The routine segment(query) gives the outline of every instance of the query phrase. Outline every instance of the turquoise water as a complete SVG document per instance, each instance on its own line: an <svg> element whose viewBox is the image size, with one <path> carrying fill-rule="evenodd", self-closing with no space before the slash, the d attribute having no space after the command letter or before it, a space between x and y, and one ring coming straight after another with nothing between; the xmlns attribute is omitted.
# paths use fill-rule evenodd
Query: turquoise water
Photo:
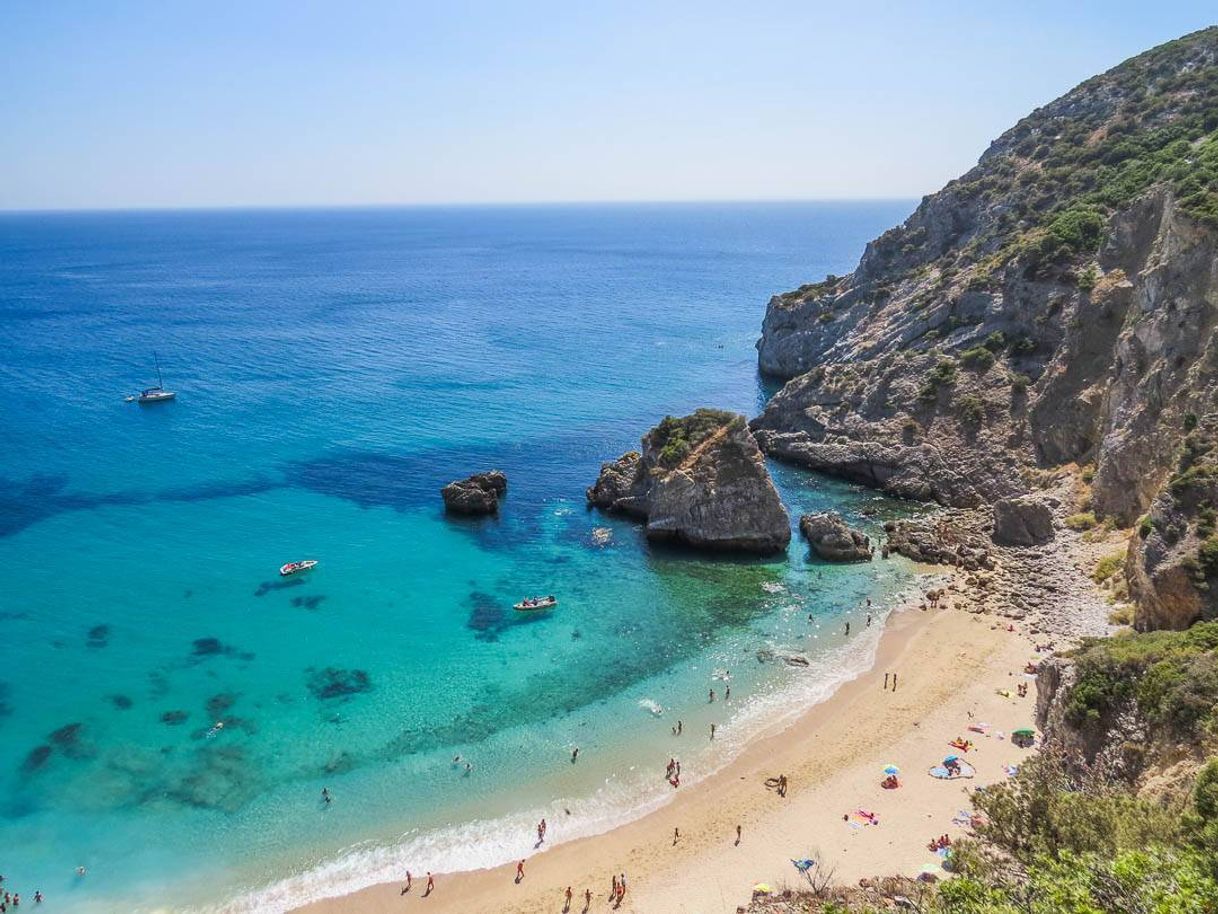
<svg viewBox="0 0 1218 914"><path fill-rule="evenodd" d="M671 792L661 777L668 756L679 753L687 782L720 766L748 736L817 697L867 663L878 627L865 628L860 607L870 597L880 614L912 578L903 562L834 567L809 560L797 538L786 556L766 562L713 560L645 545L635 524L587 512L582 495L601 462L627 450L658 417L709 404L755 414L768 392L756 373L753 345L768 294L852 265L864 242L905 214L908 203L868 203L18 215L0 217L0 392L6 436L0 456L0 634L8 648L0 680L0 846L8 885L48 895L47 910L104 911L207 909L273 911L384 877L497 863L529 851L535 818L546 813L553 841L601 829L662 802ZM853 488L776 466L775 475L791 514L834 505L873 528L896 507ZM500 519L454 522L443 517L437 488L449 479L492 466L507 471L511 488ZM154 381L154 349L179 400L152 408L123 403L123 396ZM509 606L529 593L557 593L562 605L544 616L520 617ZM307 577L279 580L277 566L303 556L321 561ZM809 668L757 660L768 650L805 652ZM729 670L734 701L708 705L707 689L722 686ZM841 635L843 617L858 620L851 641Z"/></svg>

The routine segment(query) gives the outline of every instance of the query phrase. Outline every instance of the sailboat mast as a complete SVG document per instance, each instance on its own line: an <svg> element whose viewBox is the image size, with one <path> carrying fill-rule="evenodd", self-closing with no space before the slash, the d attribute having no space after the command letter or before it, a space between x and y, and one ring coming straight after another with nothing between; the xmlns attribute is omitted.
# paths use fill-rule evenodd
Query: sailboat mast
<svg viewBox="0 0 1218 914"><path fill-rule="evenodd" d="M158 376L158 387L163 389L163 381L159 364L159 358L155 350L154 353L154 359Z"/></svg>

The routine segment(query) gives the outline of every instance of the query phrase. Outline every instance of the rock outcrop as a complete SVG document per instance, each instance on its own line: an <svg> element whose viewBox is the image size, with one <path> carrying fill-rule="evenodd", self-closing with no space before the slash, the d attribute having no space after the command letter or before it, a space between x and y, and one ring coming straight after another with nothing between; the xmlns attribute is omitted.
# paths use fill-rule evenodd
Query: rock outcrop
<svg viewBox="0 0 1218 914"><path fill-rule="evenodd" d="M642 453L631 452L603 466L596 483L587 490L589 505L645 520L649 540L672 541L703 549L768 554L784 550L790 541L790 522L765 465L764 458L743 416L717 410L701 409L684 418L667 417L642 438Z"/></svg>
<svg viewBox="0 0 1218 914"><path fill-rule="evenodd" d="M992 555L979 533L959 523L953 514L926 519L916 518L885 522L886 539L883 554L898 553L920 563L948 565L972 571L995 568Z"/></svg>
<svg viewBox="0 0 1218 914"><path fill-rule="evenodd" d="M1209 613L1209 576L1218 591L1218 540L1209 565L1200 550L1214 533L1205 519L1218 500L1178 509L1162 502L1187 436L1218 401L1218 135L1218 28L1210 28L1148 52L1090 80L1025 118L995 141L972 170L923 200L908 220L868 244L856 270L772 298L758 344L760 369L787 382L751 426L766 454L902 496L957 507L996 506L996 534L1003 542L1043 543L1049 534L1044 513L1023 500L1061 467L1091 466L1088 511L1125 527L1150 510L1155 531L1132 544L1129 574L1143 609L1140 626L1180 625ZM1173 511L1192 520L1188 535L1180 535Z"/></svg>
<svg viewBox="0 0 1218 914"><path fill-rule="evenodd" d="M1027 546L1042 545L1051 541L1054 537L1053 515L1048 505L1031 495L997 500L994 504L993 510L994 526L992 537L997 544L1011 546Z"/></svg>
<svg viewBox="0 0 1218 914"><path fill-rule="evenodd" d="M447 511L465 515L485 515L497 513L500 499L507 491L507 478L499 469L475 474L463 480L454 481L443 487L441 492Z"/></svg>
<svg viewBox="0 0 1218 914"><path fill-rule="evenodd" d="M1130 539L1125 566L1126 580L1138 606L1134 625L1138 630L1183 629L1197 621L1218 618L1218 424L1218 412L1201 417L1186 437L1175 470Z"/></svg>
<svg viewBox="0 0 1218 914"><path fill-rule="evenodd" d="M817 555L828 561L846 562L871 560L873 553L869 537L849 527L838 512L826 512L801 516L799 529Z"/></svg>

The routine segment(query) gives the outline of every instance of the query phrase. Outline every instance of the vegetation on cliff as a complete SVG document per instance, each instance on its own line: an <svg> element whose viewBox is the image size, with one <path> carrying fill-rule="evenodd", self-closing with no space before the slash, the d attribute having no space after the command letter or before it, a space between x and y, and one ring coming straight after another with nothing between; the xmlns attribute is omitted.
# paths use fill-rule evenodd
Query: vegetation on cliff
<svg viewBox="0 0 1218 914"><path fill-rule="evenodd" d="M648 435L648 445L658 450L658 463L662 468L671 469L684 460L695 447L719 429L732 423L743 424L743 417L729 411L707 408L698 408L691 415L683 417L666 416Z"/></svg>
<svg viewBox="0 0 1218 914"><path fill-rule="evenodd" d="M1199 741L1213 738L1218 720L1218 623L1200 623L1184 631L1161 631L1121 637L1090 639L1074 654L1076 677L1066 707L1069 721L1078 728L1093 727L1131 705L1151 728L1152 737L1158 741Z"/></svg>

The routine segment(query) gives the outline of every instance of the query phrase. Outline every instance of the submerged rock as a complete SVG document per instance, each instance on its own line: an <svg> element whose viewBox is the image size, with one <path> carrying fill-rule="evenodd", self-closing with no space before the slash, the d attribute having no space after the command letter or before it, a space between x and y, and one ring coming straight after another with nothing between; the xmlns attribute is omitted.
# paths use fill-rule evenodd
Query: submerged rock
<svg viewBox="0 0 1218 914"><path fill-rule="evenodd" d="M371 681L366 671L358 669L349 670L331 667L311 672L308 681L308 688L315 698L322 701L348 698L353 695L371 690Z"/></svg>
<svg viewBox="0 0 1218 914"><path fill-rule="evenodd" d="M839 513L835 512L803 515L800 520L800 531L818 555L824 560L844 562L871 560L873 553L869 537L847 526Z"/></svg>
<svg viewBox="0 0 1218 914"><path fill-rule="evenodd" d="M86 646L90 648L103 648L107 646L110 633L110 626L105 624L101 624L91 627L87 634Z"/></svg>
<svg viewBox="0 0 1218 914"><path fill-rule="evenodd" d="M586 491L589 505L646 520L646 534L651 540L674 541L702 549L767 554L783 550L790 541L789 518L768 473L764 459L743 416L719 410L701 409L684 418L667 417L642 438L643 452L631 452L603 465L596 483Z"/></svg>
<svg viewBox="0 0 1218 914"><path fill-rule="evenodd" d="M27 773L31 773L40 769L49 761L53 751L51 746L43 744L36 747L28 753L22 767L23 772Z"/></svg>
<svg viewBox="0 0 1218 914"><path fill-rule="evenodd" d="M999 499L994 503L993 510L994 523L993 540L1000 545L1017 546L1042 545L1054 539L1053 516L1048 505L1036 498L1029 496Z"/></svg>
<svg viewBox="0 0 1218 914"><path fill-rule="evenodd" d="M443 487L441 491L446 510L453 513L468 515L484 515L497 513L500 498L506 494L507 486L507 479L505 474L498 470L474 474L463 480L456 480Z"/></svg>

